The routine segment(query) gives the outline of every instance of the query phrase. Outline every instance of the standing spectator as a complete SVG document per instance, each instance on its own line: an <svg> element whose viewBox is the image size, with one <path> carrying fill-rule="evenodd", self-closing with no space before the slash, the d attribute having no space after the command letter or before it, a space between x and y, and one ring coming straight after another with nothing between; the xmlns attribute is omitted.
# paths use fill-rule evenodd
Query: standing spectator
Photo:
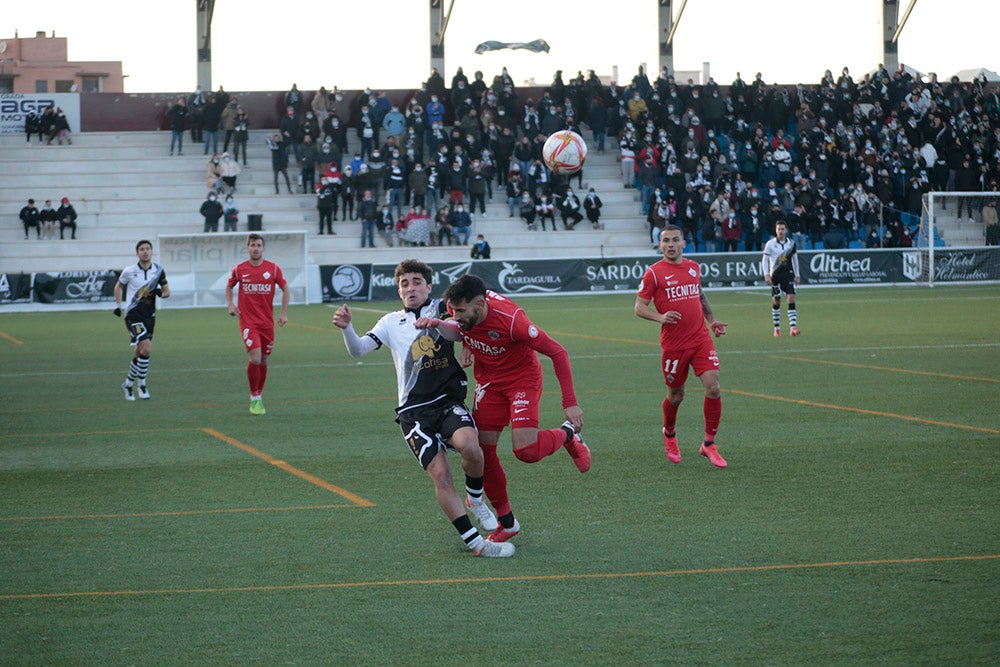
<svg viewBox="0 0 1000 667"><path fill-rule="evenodd" d="M402 209L404 192L406 183L406 175L405 170L398 158L392 158L383 175L383 184L387 194L387 202L390 208L395 207L395 213L397 217L403 215Z"/></svg>
<svg viewBox="0 0 1000 667"><path fill-rule="evenodd" d="M425 206L430 210L434 210L428 205L427 198L429 177L423 166L422 162L417 161L414 165L408 177L408 185L410 190L412 204L420 206Z"/></svg>
<svg viewBox="0 0 1000 667"><path fill-rule="evenodd" d="M722 237L724 244L723 252L737 252L739 243L742 237L743 230L741 221L734 210L730 210L722 225Z"/></svg>
<svg viewBox="0 0 1000 667"><path fill-rule="evenodd" d="M300 147L301 137L300 133L301 125L295 110L293 106L287 106L285 116L280 119L278 127L282 144L283 144L286 154L290 146L293 151L297 165L300 161Z"/></svg>
<svg viewBox="0 0 1000 667"><path fill-rule="evenodd" d="M358 216L362 222L361 247L375 247L374 240L374 235L379 209L371 189L365 189L363 197L358 207Z"/></svg>
<svg viewBox="0 0 1000 667"><path fill-rule="evenodd" d="M330 95L323 85L314 95L310 104L310 107L320 124L324 123L329 111Z"/></svg>
<svg viewBox="0 0 1000 667"><path fill-rule="evenodd" d="M233 232L237 231L239 210L235 202L232 194L228 194L225 198L223 205L223 222L224 224L223 231L228 232Z"/></svg>
<svg viewBox="0 0 1000 667"><path fill-rule="evenodd" d="M333 186L329 181L328 177L323 175L320 184L316 190L317 200L316 206L318 211L319 219L319 235L324 235L324 229L328 235L335 235L332 226L337 204L336 197Z"/></svg>
<svg viewBox="0 0 1000 667"><path fill-rule="evenodd" d="M476 243L472 246L471 253L471 259L490 259L491 255L491 248L489 244L485 239L484 234L478 234Z"/></svg>
<svg viewBox="0 0 1000 667"><path fill-rule="evenodd" d="M293 83L292 87L286 94L284 100L285 106L293 109L295 115L299 115L302 111L304 103L304 97L297 87L297 84Z"/></svg>
<svg viewBox="0 0 1000 667"><path fill-rule="evenodd" d="M124 321L131 338L131 345L135 348L127 377L121 386L126 401L135 401L135 393L144 400L151 398L146 383L151 353L151 345L155 327L156 295L166 299L171 295L164 268L152 262L152 242L141 239L136 245L137 263L124 268L114 286L115 308L113 312L118 317L123 316L122 306L125 302Z"/></svg>
<svg viewBox="0 0 1000 667"><path fill-rule="evenodd" d="M203 233L218 232L218 222L223 216L223 206L217 201L218 197L216 191L210 191L205 202L200 206L200 212L204 219Z"/></svg>
<svg viewBox="0 0 1000 667"><path fill-rule="evenodd" d="M55 223L58 219L58 212L53 208L51 200L46 199L39 213L39 220L41 224L42 233L42 237L49 239L54 238L55 230Z"/></svg>
<svg viewBox="0 0 1000 667"><path fill-rule="evenodd" d="M19 214L19 218L24 226L25 240L29 239L29 232L32 227L36 229L36 238L41 238L41 230L39 220L39 211L35 205L35 199L29 198L26 206L22 208Z"/></svg>
<svg viewBox="0 0 1000 667"><path fill-rule="evenodd" d="M342 218L344 221L356 219L355 212L355 203L357 199L357 182L352 167L348 165L343 170L341 177L341 189L340 194L342 205ZM336 210L334 213L334 219L336 219Z"/></svg>
<svg viewBox="0 0 1000 667"><path fill-rule="evenodd" d="M433 482L439 505L466 545L478 557L509 557L515 553L514 545L484 540L467 515L466 506L472 509L484 530L496 530L499 524L483 499L483 454L479 445L475 423L464 404L467 392L467 380L454 354L454 344L437 327L448 314L443 299L431 299L433 269L419 260L405 260L396 267L394 275L403 308L382 317L366 335L359 337L352 327L352 313L347 305L340 306L334 315L333 324L343 330L344 341L351 357L361 357L384 346L390 349L398 377L398 421L412 451ZM466 490L465 506L456 489L446 455L448 446L457 450L462 458Z"/></svg>
<svg viewBox="0 0 1000 667"><path fill-rule="evenodd" d="M666 456L671 463L679 463L681 459L676 433L677 411L685 395L684 387L690 366L702 382L705 392L703 407L705 425L704 438L699 451L716 467L725 468L728 464L718 452L715 440L721 419L722 407L718 355L706 325L706 320L716 338L724 335L728 325L716 319L701 286L700 264L683 257L684 241L681 228L668 224L661 233L660 244L664 259L646 268L633 310L639 318L657 322L660 326L661 367L668 392L662 404L663 424L662 432Z"/></svg>
<svg viewBox="0 0 1000 667"><path fill-rule="evenodd" d="M203 111L207 101L207 97L198 85L193 93L188 97L187 104L190 111L191 123L191 139L193 143L198 144L203 141Z"/></svg>
<svg viewBox="0 0 1000 667"><path fill-rule="evenodd" d="M218 134L221 123L221 117L224 106L215 94L210 94L208 100L202 112L202 122L204 133L204 154L209 154L209 147L211 144L211 153L218 153Z"/></svg>
<svg viewBox="0 0 1000 667"><path fill-rule="evenodd" d="M223 109L221 115L221 129L225 131L223 153L228 152L230 143L235 138L237 117L239 113L239 108L235 99L228 102Z"/></svg>
<svg viewBox="0 0 1000 667"><path fill-rule="evenodd" d="M242 170L238 162L227 152L221 156L220 171L220 177L223 184L223 189L230 194L236 191L237 179Z"/></svg>
<svg viewBox="0 0 1000 667"><path fill-rule="evenodd" d="M436 245L444 247L446 238L449 246L454 245L455 241L454 230L451 225L450 220L451 211L449 205L444 205L438 211L435 217L436 239ZM434 235L432 235L432 245L434 240Z"/></svg>
<svg viewBox="0 0 1000 667"><path fill-rule="evenodd" d="M282 290L281 304L278 319L279 326L284 326L288 322L287 313L290 296L281 268L272 261L267 261L263 258L265 243L263 237L258 234L250 233L247 240L248 259L233 268L225 290L229 316L239 317L239 328L242 334L244 346L249 355L247 374L251 401L250 414L265 415L265 409L261 398L268 371L268 360L274 345L274 326L273 303L275 285ZM234 300L234 288L239 285L238 305Z"/></svg>
<svg viewBox="0 0 1000 667"><path fill-rule="evenodd" d="M402 145L403 138L403 134L406 128L406 118L396 105L393 105L383 119L381 126L386 132L390 136L394 138L397 145Z"/></svg>
<svg viewBox="0 0 1000 667"><path fill-rule="evenodd" d="M77 228L77 220L78 216L68 197L63 197L61 201L61 205L57 212L57 218L59 222L60 232L60 239L64 239L64 231L67 227L71 229L71 239L75 240L75 236Z"/></svg>
<svg viewBox="0 0 1000 667"><path fill-rule="evenodd" d="M233 159L238 162L242 153L242 162L243 166L247 166L247 147L249 139L249 129L250 125L248 116L243 106L237 107L237 114L234 123L234 138Z"/></svg>
<svg viewBox="0 0 1000 667"><path fill-rule="evenodd" d="M787 314L791 337L799 335L797 324L796 297L796 286L800 281L799 266L795 241L787 237L788 228L785 222L779 220L775 225L775 238L770 239L764 246L761 268L765 281L771 287L772 297L772 319L774 330L774 337L780 337L780 316L781 294L785 293L787 300Z"/></svg>
<svg viewBox="0 0 1000 667"><path fill-rule="evenodd" d="M65 116L65 112L60 108L56 111L56 117L54 121L54 133L58 143L58 145L62 145L64 138L70 146L72 144L71 131L68 121ZM51 144L51 138L48 143Z"/></svg>
<svg viewBox="0 0 1000 667"><path fill-rule="evenodd" d="M300 177L302 192L307 195L315 192L316 186L316 164L319 154L318 150L310 134L304 134L302 138L302 144L300 149L301 169Z"/></svg>
<svg viewBox="0 0 1000 667"><path fill-rule="evenodd" d="M179 156L183 154L182 149L184 133L185 132L188 115L188 111L184 97L179 97L174 104L168 111L167 115L170 121L171 136L170 155L174 155L175 145Z"/></svg>
<svg viewBox="0 0 1000 667"><path fill-rule="evenodd" d="M288 156L286 147L281 134L276 133L266 139L267 145L271 153L272 168L274 176L274 183L275 195L279 194L278 175L283 174L289 195L292 191L288 174Z"/></svg>
<svg viewBox="0 0 1000 667"><path fill-rule="evenodd" d="M474 216L477 204L478 202L482 218L487 217L485 205L485 200L487 188L491 182L491 176L483 166L480 160L474 158L470 165L467 178L467 184L470 202L469 213Z"/></svg>
<svg viewBox="0 0 1000 667"><path fill-rule="evenodd" d="M991 246L995 246L1000 245L1000 225L998 225L998 212L995 200L990 199L983 205L982 214L984 226L984 236L986 245Z"/></svg>
<svg viewBox="0 0 1000 667"><path fill-rule="evenodd" d="M765 222L763 217L760 213L759 206L755 201L751 205L742 222L742 225L745 236L745 247L746 251L761 251L763 246L763 240L765 228Z"/></svg>

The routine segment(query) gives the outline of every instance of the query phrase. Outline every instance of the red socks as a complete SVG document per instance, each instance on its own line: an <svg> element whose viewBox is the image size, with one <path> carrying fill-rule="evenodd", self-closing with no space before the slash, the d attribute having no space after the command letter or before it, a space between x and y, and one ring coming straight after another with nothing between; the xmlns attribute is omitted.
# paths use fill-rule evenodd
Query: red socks
<svg viewBox="0 0 1000 667"><path fill-rule="evenodd" d="M507 481L505 473L497 453L497 445L480 444L484 455L484 476L483 481L485 493L499 517L512 512L507 491Z"/></svg>
<svg viewBox="0 0 1000 667"><path fill-rule="evenodd" d="M722 402L721 397L711 398L705 397L703 407L705 423L705 441L714 442L720 424L722 411Z"/></svg>
<svg viewBox="0 0 1000 667"><path fill-rule="evenodd" d="M678 410L678 406L671 404L669 397L664 399L662 406L663 416L663 424L667 433L675 433L676 429L676 419Z"/></svg>
<svg viewBox="0 0 1000 667"><path fill-rule="evenodd" d="M247 371L247 375L249 386L251 396L260 396L264 386L267 374L267 364L254 364L248 362Z"/></svg>
<svg viewBox="0 0 1000 667"><path fill-rule="evenodd" d="M556 429L538 430L537 441L519 449L514 450L515 457L524 462L533 463L538 461L550 455L562 447L567 441L567 432L561 428Z"/></svg>

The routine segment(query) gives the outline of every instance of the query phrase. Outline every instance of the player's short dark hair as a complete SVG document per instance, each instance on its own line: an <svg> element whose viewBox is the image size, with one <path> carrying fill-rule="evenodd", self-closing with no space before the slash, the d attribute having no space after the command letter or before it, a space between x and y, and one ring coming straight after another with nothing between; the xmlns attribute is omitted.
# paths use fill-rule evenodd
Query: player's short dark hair
<svg viewBox="0 0 1000 667"><path fill-rule="evenodd" d="M263 245L267 245L266 244L262 235L254 233L250 233L247 238L247 245L254 240L260 240Z"/></svg>
<svg viewBox="0 0 1000 667"><path fill-rule="evenodd" d="M426 263L416 259L405 259L398 264L394 272L394 278L397 284L401 275L412 273L417 273L423 276L423 277L428 284L431 284L433 279L433 269Z"/></svg>
<svg viewBox="0 0 1000 667"><path fill-rule="evenodd" d="M788 226L786 221L782 219L777 219L774 224L776 228L779 225L786 226L787 229L787 225Z"/></svg>
<svg viewBox="0 0 1000 667"><path fill-rule="evenodd" d="M487 289L485 284L481 278L472 274L466 274L453 281L446 289L443 295L445 302L460 303L469 303L481 298L485 298Z"/></svg>
<svg viewBox="0 0 1000 667"><path fill-rule="evenodd" d="M683 229L677 225L671 224L665 224L661 231L661 236L665 232L679 232L683 235Z"/></svg>
<svg viewBox="0 0 1000 667"><path fill-rule="evenodd" d="M139 241L138 241L134 249L138 252L139 249L142 245L147 244L152 248L153 246L152 242L148 240L144 239Z"/></svg>

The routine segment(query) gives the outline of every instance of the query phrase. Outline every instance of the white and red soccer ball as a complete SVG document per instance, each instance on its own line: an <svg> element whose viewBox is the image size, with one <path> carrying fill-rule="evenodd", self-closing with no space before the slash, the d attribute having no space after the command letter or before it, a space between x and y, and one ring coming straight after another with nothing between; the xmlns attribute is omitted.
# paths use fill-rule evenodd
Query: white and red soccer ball
<svg viewBox="0 0 1000 667"><path fill-rule="evenodd" d="M545 163L553 173L566 175L576 173L583 167L587 154L587 145L580 135L570 130L561 130L550 135L546 140L542 149L542 156Z"/></svg>

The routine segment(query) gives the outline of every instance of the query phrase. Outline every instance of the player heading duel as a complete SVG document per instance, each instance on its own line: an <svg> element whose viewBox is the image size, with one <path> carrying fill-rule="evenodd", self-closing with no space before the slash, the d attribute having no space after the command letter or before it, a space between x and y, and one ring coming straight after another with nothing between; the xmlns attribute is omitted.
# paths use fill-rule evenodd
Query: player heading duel
<svg viewBox="0 0 1000 667"><path fill-rule="evenodd" d="M682 257L685 242L681 228L674 225L665 225L660 235L660 246L664 259L648 267L643 276L634 309L637 316L660 324L661 366L668 392L662 404L664 446L668 461L677 464L681 459L676 433L676 413L685 395L684 387L690 365L701 380L705 390L703 409L705 424L705 435L699 451L716 467L725 468L727 463L717 450L715 439L721 419L722 410L719 359L705 324L707 320L715 337L724 336L728 324L716 320L708 301L701 289L700 264Z"/></svg>
<svg viewBox="0 0 1000 667"><path fill-rule="evenodd" d="M579 435L583 425L583 414L577 402L569 358L565 348L532 322L516 303L486 288L480 277L469 274L458 278L444 291L444 298L455 320L433 323L446 338L464 341L463 359L475 358L474 373L476 384L473 416L479 429L479 442L485 457L485 491L497 512L500 526L487 539L503 543L521 530L513 514L509 500L505 473L497 455L498 438L509 423L512 428L512 444L515 457L524 462L534 463L564 448L580 472L588 472L591 462L591 451ZM536 352L550 357L562 392L562 403L566 420L559 428L539 429L539 403L542 393L543 373Z"/></svg>

